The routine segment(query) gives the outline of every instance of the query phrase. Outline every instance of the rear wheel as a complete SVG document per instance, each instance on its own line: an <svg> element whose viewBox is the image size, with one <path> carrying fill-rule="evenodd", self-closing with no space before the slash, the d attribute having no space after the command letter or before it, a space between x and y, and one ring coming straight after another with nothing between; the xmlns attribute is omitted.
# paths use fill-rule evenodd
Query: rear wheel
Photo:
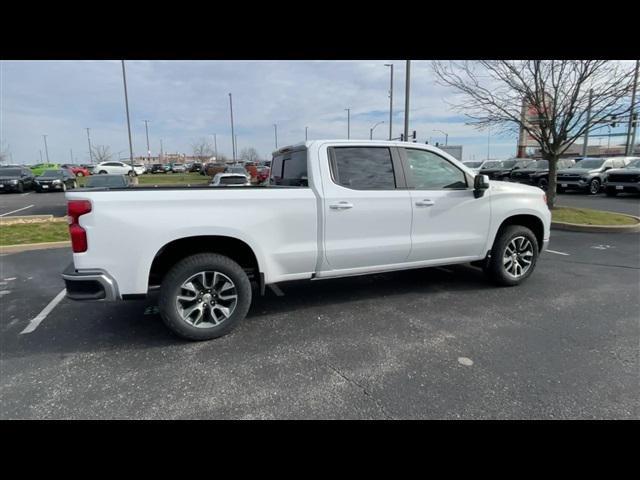
<svg viewBox="0 0 640 480"><path fill-rule="evenodd" d="M589 183L589 188L588 190L590 195L595 195L599 193L601 184L600 185L600 180L596 178L593 178Z"/></svg>
<svg viewBox="0 0 640 480"><path fill-rule="evenodd" d="M206 340L220 337L231 332L246 315L250 307L252 294L250 281L242 268L235 262L227 257L218 254L204 253L187 257L176 264L167 274L160 289L159 310L165 324L177 335L188 340Z"/></svg>
<svg viewBox="0 0 640 480"><path fill-rule="evenodd" d="M100 170L99 173L100 174L107 174L108 172L104 170Z"/></svg>
<svg viewBox="0 0 640 480"><path fill-rule="evenodd" d="M85 176L84 175L82 172L78 172L76 175L76 176L81 177Z"/></svg>
<svg viewBox="0 0 640 480"><path fill-rule="evenodd" d="M505 286L514 286L519 284L527 278L534 270L539 252L538 242L532 231L526 227L519 225L510 225L500 230L494 242L490 258L484 270L488 277L498 284Z"/></svg>

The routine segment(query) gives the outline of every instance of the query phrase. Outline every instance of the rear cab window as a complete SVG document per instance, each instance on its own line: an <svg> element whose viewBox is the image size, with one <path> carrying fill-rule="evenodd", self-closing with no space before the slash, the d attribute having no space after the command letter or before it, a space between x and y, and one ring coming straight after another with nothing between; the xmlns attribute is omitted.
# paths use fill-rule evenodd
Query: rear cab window
<svg viewBox="0 0 640 480"><path fill-rule="evenodd" d="M308 187L307 154L307 148L288 150L277 152L273 157L271 165L270 181L270 185L289 186Z"/></svg>

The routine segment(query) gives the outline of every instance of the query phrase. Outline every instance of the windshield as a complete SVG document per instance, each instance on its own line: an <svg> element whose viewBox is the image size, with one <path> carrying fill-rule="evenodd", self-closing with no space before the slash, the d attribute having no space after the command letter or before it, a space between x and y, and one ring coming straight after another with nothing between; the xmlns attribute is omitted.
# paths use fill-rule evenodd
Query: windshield
<svg viewBox="0 0 640 480"><path fill-rule="evenodd" d="M502 166L502 162L500 161L488 161L490 162L486 162L482 167L482 169L500 168Z"/></svg>
<svg viewBox="0 0 640 480"><path fill-rule="evenodd" d="M41 177L45 177L56 178L61 177L63 173L62 170L46 170L41 176Z"/></svg>
<svg viewBox="0 0 640 480"><path fill-rule="evenodd" d="M530 166L533 168L538 169L547 169L549 168L549 164L547 160L539 160Z"/></svg>
<svg viewBox="0 0 640 480"><path fill-rule="evenodd" d="M574 166L571 168L592 169L599 168L601 167L605 160L603 159L584 159L586 160L582 160Z"/></svg>
<svg viewBox="0 0 640 480"><path fill-rule="evenodd" d="M636 160L631 161L625 168L640 168L640 159L636 159Z"/></svg>
<svg viewBox="0 0 640 480"><path fill-rule="evenodd" d="M514 169L521 169L529 167L533 167L536 162L532 160L519 160L514 162Z"/></svg>
<svg viewBox="0 0 640 480"><path fill-rule="evenodd" d="M3 168L0 171L0 175L3 176L19 176L21 175L21 171L19 169Z"/></svg>
<svg viewBox="0 0 640 480"><path fill-rule="evenodd" d="M504 168L512 168L516 165L516 161L514 160L508 160L501 162L501 166Z"/></svg>
<svg viewBox="0 0 640 480"><path fill-rule="evenodd" d="M97 175L89 178L86 183L84 187L123 187L128 186L124 176L119 175L115 176L103 175Z"/></svg>
<svg viewBox="0 0 640 480"><path fill-rule="evenodd" d="M464 162L465 165L470 168L477 168L481 166L482 164L481 160L480 162Z"/></svg>
<svg viewBox="0 0 640 480"><path fill-rule="evenodd" d="M228 172L233 173L239 173L244 174L246 171L244 167L230 167L229 169L228 167Z"/></svg>

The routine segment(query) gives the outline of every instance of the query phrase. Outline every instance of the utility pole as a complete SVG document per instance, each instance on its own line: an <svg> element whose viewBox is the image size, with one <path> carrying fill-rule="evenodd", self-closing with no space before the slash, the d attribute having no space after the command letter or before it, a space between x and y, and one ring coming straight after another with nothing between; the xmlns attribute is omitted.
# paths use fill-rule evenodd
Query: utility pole
<svg viewBox="0 0 640 480"><path fill-rule="evenodd" d="M132 142L130 122L128 100L125 66L124 60L121 60L124 87L125 99L126 112L128 132L130 159L131 166L133 169L133 155Z"/></svg>
<svg viewBox="0 0 640 480"><path fill-rule="evenodd" d="M216 158L216 163L218 159L217 142L217 134L214 133L213 135L214 139L214 155Z"/></svg>
<svg viewBox="0 0 640 480"><path fill-rule="evenodd" d="M277 151L278 146L277 137L277 124L273 124L274 128L275 136L275 148Z"/></svg>
<svg viewBox="0 0 640 480"><path fill-rule="evenodd" d="M627 133L627 139L625 149L625 155L628 156L633 153L635 137L635 125L633 128L633 136L632 133L632 126L634 122L635 102L637 86L640 60L636 60L636 63L634 79L634 85L632 93L631 108L629 116L629 121Z"/></svg>
<svg viewBox="0 0 640 480"><path fill-rule="evenodd" d="M162 162L164 160L163 147L163 141L164 140L160 139L160 156L159 160Z"/></svg>
<svg viewBox="0 0 640 480"><path fill-rule="evenodd" d="M491 130L489 126L488 134L488 138L487 155L487 160L491 159L490 158L490 132Z"/></svg>
<svg viewBox="0 0 640 480"><path fill-rule="evenodd" d="M87 132L88 142L89 149L90 163L93 164L92 151L92 149L90 139L90 128L86 128Z"/></svg>
<svg viewBox="0 0 640 480"><path fill-rule="evenodd" d="M305 141L309 140L308 139L308 126L306 126L305 129Z"/></svg>
<svg viewBox="0 0 640 480"><path fill-rule="evenodd" d="M235 141L235 144L236 152L238 155L239 156L238 142L237 135L237 133L234 137Z"/></svg>
<svg viewBox="0 0 640 480"><path fill-rule="evenodd" d="M73 163L73 154L72 149L70 149L70 153L71 163Z"/></svg>
<svg viewBox="0 0 640 480"><path fill-rule="evenodd" d="M236 143L234 131L233 111L232 104L232 95L233 94L229 93L230 106L231 126L232 146L233 156L233 160L235 163L236 155Z"/></svg>
<svg viewBox="0 0 640 480"><path fill-rule="evenodd" d="M39 149L40 157L40 163L43 163L42 151L43 150Z"/></svg>
<svg viewBox="0 0 640 480"><path fill-rule="evenodd" d="M590 89L589 94L588 107L587 112L587 116L586 120L588 125L590 124L591 120L592 97L593 93L593 89ZM583 146L583 150L582 154L584 158L587 156L587 151L589 132L589 127L587 127L584 136Z"/></svg>
<svg viewBox="0 0 640 480"><path fill-rule="evenodd" d="M44 141L45 151L46 155L47 163L50 163L48 152L47 142L46 140L47 134L43 135Z"/></svg>
<svg viewBox="0 0 640 480"><path fill-rule="evenodd" d="M348 117L348 139L350 139L350 108L346 108L345 110L347 111Z"/></svg>
<svg viewBox="0 0 640 480"><path fill-rule="evenodd" d="M151 154L149 142L148 127L148 120L144 120L146 133L147 147L148 158L148 162L150 162L150 158Z"/></svg>
<svg viewBox="0 0 640 480"><path fill-rule="evenodd" d="M384 65L390 67L390 85L389 96L390 100L389 123L389 140L392 140L392 129L393 107L393 80L394 64L386 64Z"/></svg>
<svg viewBox="0 0 640 480"><path fill-rule="evenodd" d="M409 117L410 95L410 69L411 61L407 59L406 64L406 75L405 98L405 107L404 130L404 137L406 141L408 139L409 129Z"/></svg>

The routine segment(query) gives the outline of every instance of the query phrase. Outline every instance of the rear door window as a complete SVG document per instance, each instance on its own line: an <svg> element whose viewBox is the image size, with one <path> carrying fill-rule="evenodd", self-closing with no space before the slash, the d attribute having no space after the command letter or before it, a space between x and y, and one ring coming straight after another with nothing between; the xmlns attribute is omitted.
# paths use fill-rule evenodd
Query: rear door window
<svg viewBox="0 0 640 480"><path fill-rule="evenodd" d="M344 187L357 190L394 190L396 186L391 150L387 147L334 147L330 148L331 156L331 174L335 183Z"/></svg>
<svg viewBox="0 0 640 480"><path fill-rule="evenodd" d="M308 186L307 157L307 149L279 153L273 157L270 183L274 185L299 186Z"/></svg>

